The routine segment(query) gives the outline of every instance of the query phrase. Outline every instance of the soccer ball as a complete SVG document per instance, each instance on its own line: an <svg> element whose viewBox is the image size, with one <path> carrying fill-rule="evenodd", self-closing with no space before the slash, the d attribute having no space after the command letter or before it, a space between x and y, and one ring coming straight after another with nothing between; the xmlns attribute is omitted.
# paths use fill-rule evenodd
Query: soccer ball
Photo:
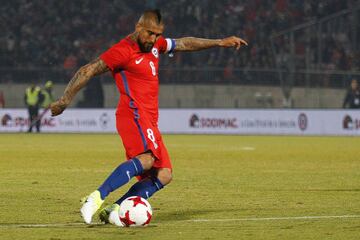
<svg viewBox="0 0 360 240"><path fill-rule="evenodd" d="M126 199L120 204L119 215L120 220L125 227L130 227L147 226L150 222L152 215L152 210L151 206L147 200L138 196L133 196Z"/></svg>

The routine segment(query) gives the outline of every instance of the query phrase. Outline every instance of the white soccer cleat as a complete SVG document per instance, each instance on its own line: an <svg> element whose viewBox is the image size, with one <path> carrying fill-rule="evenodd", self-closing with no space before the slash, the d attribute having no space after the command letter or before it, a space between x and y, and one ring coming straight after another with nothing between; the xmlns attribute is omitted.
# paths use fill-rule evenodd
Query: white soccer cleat
<svg viewBox="0 0 360 240"><path fill-rule="evenodd" d="M119 227L124 227L124 225L121 221L120 219L119 212L120 207L118 204L114 203L114 204L108 206L101 210L99 214L100 220L105 223L109 223L115 225Z"/></svg>
<svg viewBox="0 0 360 240"><path fill-rule="evenodd" d="M104 200L101 199L100 192L97 190L96 190L87 197L81 209L80 210L83 220L84 218L85 223L90 224L92 219L92 217L101 206L103 204Z"/></svg>
<svg viewBox="0 0 360 240"><path fill-rule="evenodd" d="M110 212L109 219L109 223L113 224L119 227L124 227L124 225L122 221L120 219L119 212L119 208L116 210L114 210Z"/></svg>

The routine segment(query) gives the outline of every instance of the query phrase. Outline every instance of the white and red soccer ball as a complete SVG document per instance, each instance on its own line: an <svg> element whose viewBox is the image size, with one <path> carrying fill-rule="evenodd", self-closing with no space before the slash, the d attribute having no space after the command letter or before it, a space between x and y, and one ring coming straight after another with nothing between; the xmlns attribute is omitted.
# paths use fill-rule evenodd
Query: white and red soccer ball
<svg viewBox="0 0 360 240"><path fill-rule="evenodd" d="M133 227L146 226L150 223L152 216L152 210L151 206L147 200L138 196L133 196L126 199L120 204L119 215L120 220L124 227Z"/></svg>

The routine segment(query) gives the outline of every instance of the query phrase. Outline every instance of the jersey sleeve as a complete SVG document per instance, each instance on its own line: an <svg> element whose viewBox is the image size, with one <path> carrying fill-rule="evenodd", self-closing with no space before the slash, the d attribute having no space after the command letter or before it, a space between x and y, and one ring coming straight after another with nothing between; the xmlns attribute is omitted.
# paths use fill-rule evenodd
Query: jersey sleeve
<svg viewBox="0 0 360 240"><path fill-rule="evenodd" d="M158 42L159 52L161 53L165 53L172 54L175 48L176 44L175 40L173 39L168 38L160 37L157 42Z"/></svg>
<svg viewBox="0 0 360 240"><path fill-rule="evenodd" d="M125 67L129 61L130 57L130 50L127 46L120 42L119 42L104 52L104 53L100 55L100 57L111 70L113 71L116 69L120 69Z"/></svg>

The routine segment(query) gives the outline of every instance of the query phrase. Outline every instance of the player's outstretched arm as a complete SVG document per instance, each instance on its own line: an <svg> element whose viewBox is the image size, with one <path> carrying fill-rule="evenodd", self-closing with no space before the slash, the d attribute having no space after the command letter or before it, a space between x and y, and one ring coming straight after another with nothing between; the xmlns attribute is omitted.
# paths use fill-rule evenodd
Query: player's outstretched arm
<svg viewBox="0 0 360 240"><path fill-rule="evenodd" d="M233 47L237 49L235 50L239 50L242 45L248 45L248 43L244 40L240 38L235 36L231 36L223 39L207 39L191 37L187 37L176 39L175 40L176 44L175 51L195 51L216 47L222 47L231 48Z"/></svg>
<svg viewBox="0 0 360 240"><path fill-rule="evenodd" d="M77 71L73 77L69 82L66 88L62 97L58 100L54 102L50 105L52 116L56 116L62 113L71 102L74 97L79 90L84 87L91 78L95 76L103 73L109 71L109 69L105 63L99 57L91 62L83 66Z"/></svg>

